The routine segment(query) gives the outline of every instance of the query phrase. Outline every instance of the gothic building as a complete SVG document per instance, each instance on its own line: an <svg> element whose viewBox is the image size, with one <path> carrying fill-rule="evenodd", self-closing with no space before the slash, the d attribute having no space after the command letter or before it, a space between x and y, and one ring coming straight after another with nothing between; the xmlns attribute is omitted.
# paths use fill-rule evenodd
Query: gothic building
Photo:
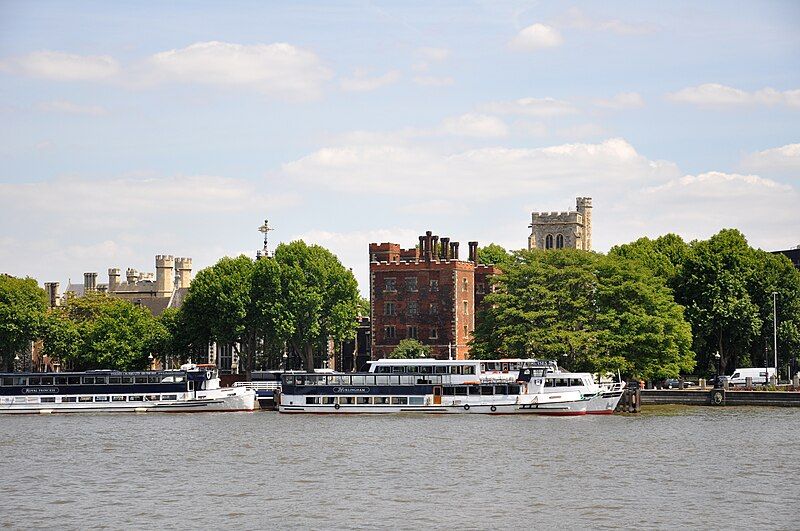
<svg viewBox="0 0 800 531"><path fill-rule="evenodd" d="M576 211L556 212L532 212L531 233L528 240L528 249L547 249L570 248L590 251L592 247L592 199L588 197L577 197L576 202Z"/></svg>

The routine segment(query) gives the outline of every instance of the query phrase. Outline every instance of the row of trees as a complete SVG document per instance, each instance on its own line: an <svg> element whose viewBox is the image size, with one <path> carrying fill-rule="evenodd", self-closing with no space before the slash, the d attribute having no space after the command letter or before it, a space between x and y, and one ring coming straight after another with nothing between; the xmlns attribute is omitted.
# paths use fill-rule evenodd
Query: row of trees
<svg viewBox="0 0 800 531"><path fill-rule="evenodd" d="M705 374L716 372L718 352L722 371L738 366L761 365L767 352L772 360L773 292L777 292L779 366L800 352L800 274L786 257L751 248L738 230L724 230L706 240L687 242L672 234L653 240L646 238L614 248L606 255L569 250L507 252L495 244L479 250L479 261L498 264L505 272L495 279L495 292L489 295L474 336L471 353L480 358L537 356L560 359L574 370L618 370L632 376L657 379L696 371Z"/></svg>

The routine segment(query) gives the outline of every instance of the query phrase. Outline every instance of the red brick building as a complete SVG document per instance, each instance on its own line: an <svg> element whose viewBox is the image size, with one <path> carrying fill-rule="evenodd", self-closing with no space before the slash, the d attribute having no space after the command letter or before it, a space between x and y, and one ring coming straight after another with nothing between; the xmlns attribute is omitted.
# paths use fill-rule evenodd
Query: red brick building
<svg viewBox="0 0 800 531"><path fill-rule="evenodd" d="M435 236L429 231L419 238L419 247L401 250L399 243L370 244L371 351L373 359L386 358L402 339L413 338L431 347L433 357L445 359L452 355L453 359L466 359L470 353L468 345L475 327L476 310L489 290L488 277L499 272L494 266L477 264L477 242L469 242L469 260L459 260L459 242L451 242L449 238Z"/></svg>

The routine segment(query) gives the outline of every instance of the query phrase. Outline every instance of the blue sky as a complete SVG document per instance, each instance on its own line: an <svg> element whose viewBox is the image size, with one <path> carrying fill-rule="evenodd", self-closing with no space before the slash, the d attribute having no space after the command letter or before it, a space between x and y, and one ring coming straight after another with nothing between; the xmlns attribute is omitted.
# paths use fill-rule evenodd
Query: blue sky
<svg viewBox="0 0 800 531"><path fill-rule="evenodd" d="M793 2L361 2L352 3L174 2L166 6L151 2L2 2L0 9L0 271L62 282L114 266L152 271L154 254L192 256L197 269L214 263L220 256L256 251L261 241L256 228L268 216L276 242L301 238L331 248L367 288L367 243L392 240L409 247L425 229L463 241L475 239L521 249L526 243L531 212L573 209L576 195L594 197L594 244L601 251L639 237L675 232L688 239L704 238L727 226L741 229L753 245L772 250L800 245L800 126L800 4Z"/></svg>

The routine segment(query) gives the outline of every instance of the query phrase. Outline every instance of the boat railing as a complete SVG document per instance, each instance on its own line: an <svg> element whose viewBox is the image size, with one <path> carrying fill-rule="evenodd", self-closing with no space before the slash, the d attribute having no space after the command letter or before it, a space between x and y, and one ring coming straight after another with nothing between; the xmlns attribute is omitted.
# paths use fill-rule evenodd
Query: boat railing
<svg viewBox="0 0 800 531"><path fill-rule="evenodd" d="M249 390L260 391L272 391L277 390L281 388L280 382L276 381L240 381L233 384L234 387L242 387Z"/></svg>

